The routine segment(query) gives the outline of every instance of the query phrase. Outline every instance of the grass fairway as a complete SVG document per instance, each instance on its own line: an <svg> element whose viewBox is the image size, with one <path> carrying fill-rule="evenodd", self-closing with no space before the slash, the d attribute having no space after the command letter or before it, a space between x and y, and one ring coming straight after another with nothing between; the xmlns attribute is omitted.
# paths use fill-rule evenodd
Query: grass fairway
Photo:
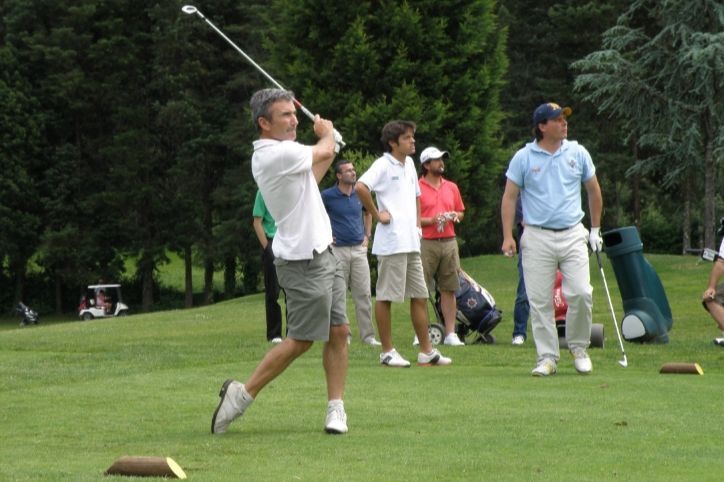
<svg viewBox="0 0 724 482"><path fill-rule="evenodd" d="M345 396L350 432L342 437L323 433L327 397L318 343L259 395L256 403L222 436L210 435L210 423L222 382L230 376L244 381L267 351L262 294L197 309L155 313L105 321L44 323L19 329L15 318L0 320L0 481L73 481L108 480L101 474L117 459L125 455L172 457L193 481L461 480L520 481L719 481L724 473L718 418L724 410L720 387L724 384L724 350L711 342L719 332L699 302L712 266L693 257L646 256L662 278L675 317L670 344L645 346L625 343L629 367L618 366L621 355L595 258L590 265L594 292L594 322L606 325L606 348L589 350L595 370L588 377L576 374L570 357L564 352L557 375L542 379L529 376L537 355L531 339L523 347L510 346L516 278L515 262L496 255L463 260L463 267L494 295L505 320L494 331L500 341L495 345L441 349L454 360L451 368L386 369L379 366L378 349L353 341ZM393 337L402 356L415 359L407 305L393 305ZM698 362L706 375L662 375L657 372L665 362ZM619 322L624 314L611 264L604 267Z"/></svg>

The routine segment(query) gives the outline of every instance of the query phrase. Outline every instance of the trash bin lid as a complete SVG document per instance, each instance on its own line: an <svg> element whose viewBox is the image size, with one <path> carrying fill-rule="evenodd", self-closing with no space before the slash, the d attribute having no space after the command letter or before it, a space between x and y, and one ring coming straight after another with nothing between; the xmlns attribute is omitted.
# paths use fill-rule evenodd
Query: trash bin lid
<svg viewBox="0 0 724 482"><path fill-rule="evenodd" d="M629 226L608 231L602 234L604 246L604 251L609 258L620 256L634 252L643 250L643 245L637 231L636 226Z"/></svg>

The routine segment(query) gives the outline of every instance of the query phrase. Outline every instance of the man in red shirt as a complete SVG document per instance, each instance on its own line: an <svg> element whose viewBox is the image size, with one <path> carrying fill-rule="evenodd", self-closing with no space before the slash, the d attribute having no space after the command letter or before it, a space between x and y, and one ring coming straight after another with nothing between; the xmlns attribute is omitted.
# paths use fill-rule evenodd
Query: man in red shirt
<svg viewBox="0 0 724 482"><path fill-rule="evenodd" d="M449 155L447 151L440 151L434 147L428 147L420 155L422 176L419 180L422 234L421 255L426 285L429 287L436 272L438 276L438 286L441 296L441 307L446 329L445 345L458 346L464 345L455 332L456 306L455 291L460 290L460 284L458 270L460 265L454 225L463 219L465 209L457 185L443 178L444 161Z"/></svg>

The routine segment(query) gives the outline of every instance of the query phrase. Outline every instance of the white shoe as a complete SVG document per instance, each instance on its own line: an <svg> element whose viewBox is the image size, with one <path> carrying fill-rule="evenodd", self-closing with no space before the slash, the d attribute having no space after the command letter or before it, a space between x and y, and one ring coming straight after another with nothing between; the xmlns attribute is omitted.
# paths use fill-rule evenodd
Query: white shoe
<svg viewBox="0 0 724 482"><path fill-rule="evenodd" d="M543 377L551 375L556 373L556 365L554 361L550 359L546 358L539 363L536 368L532 370L531 374L532 376Z"/></svg>
<svg viewBox="0 0 724 482"><path fill-rule="evenodd" d="M570 352L574 359L574 366L577 371L582 374L589 374L592 370L592 364L590 359L584 348L577 347L579 348L573 348Z"/></svg>
<svg viewBox="0 0 724 482"><path fill-rule="evenodd" d="M450 333L445 337L444 341L444 345L455 346L465 346L465 343L461 341L456 333Z"/></svg>
<svg viewBox="0 0 724 482"><path fill-rule="evenodd" d="M276 337L271 340L271 343L276 344L283 342L281 337Z"/></svg>
<svg viewBox="0 0 724 482"><path fill-rule="evenodd" d="M380 356L381 365L391 367L400 367L405 368L410 367L410 362L401 357L397 351L393 348L392 350L386 353L382 353Z"/></svg>
<svg viewBox="0 0 724 482"><path fill-rule="evenodd" d="M719 346L724 346L724 338L716 338L713 340L714 344L715 344Z"/></svg>
<svg viewBox="0 0 724 482"><path fill-rule="evenodd" d="M419 345L419 341L417 335L415 335L412 345L413 346L417 346Z"/></svg>
<svg viewBox="0 0 724 482"><path fill-rule="evenodd" d="M452 361L451 359L443 356L441 354L437 349L433 349L432 353L425 355L427 354L419 353L418 356L418 366L447 366L451 365Z"/></svg>
<svg viewBox="0 0 724 482"><path fill-rule="evenodd" d="M365 340L364 343L369 345L376 346L381 346L381 343L378 341L373 337Z"/></svg>
<svg viewBox="0 0 724 482"><path fill-rule="evenodd" d="M348 432L347 422L347 417L342 405L337 405L328 407L325 426L325 432L333 434L344 434Z"/></svg>
<svg viewBox="0 0 724 482"><path fill-rule="evenodd" d="M237 418L243 415L245 411L255 399L246 399L242 394L244 385L231 379L227 379L223 384L219 395L221 400L212 418L212 425L211 430L212 434L221 434L225 433L229 425Z"/></svg>
<svg viewBox="0 0 724 482"><path fill-rule="evenodd" d="M516 335L512 340L512 345L523 345L525 341L525 339L524 337L520 335Z"/></svg>

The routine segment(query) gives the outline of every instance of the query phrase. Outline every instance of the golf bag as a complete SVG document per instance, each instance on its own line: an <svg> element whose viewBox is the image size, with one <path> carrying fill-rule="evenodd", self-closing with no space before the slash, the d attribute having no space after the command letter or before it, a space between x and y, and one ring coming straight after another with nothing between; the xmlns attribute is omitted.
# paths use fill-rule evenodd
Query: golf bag
<svg viewBox="0 0 724 482"><path fill-rule="evenodd" d="M496 342L496 337L490 333L502 321L502 313L496 308L494 299L490 293L476 282L466 273L459 268L459 274L461 289L455 292L457 309L456 314L456 332L459 338L469 344L481 343L492 344ZM445 334L444 323L440 303L440 292L435 281L435 298L431 300L439 324L430 326L431 341L443 341ZM435 331L440 331L439 336Z"/></svg>
<svg viewBox="0 0 724 482"><path fill-rule="evenodd" d="M476 335L472 343L495 343L495 337L489 333L502 321L503 315L495 306L495 301L490 293L476 282L461 268L458 272L460 276L460 289L454 293L458 309L456 318L460 322L457 327L458 337L465 339L472 333Z"/></svg>
<svg viewBox="0 0 724 482"><path fill-rule="evenodd" d="M28 306L21 302L19 302L16 308L16 312L22 317L20 324L20 326L24 326L32 324L38 324L38 313L29 308Z"/></svg>

